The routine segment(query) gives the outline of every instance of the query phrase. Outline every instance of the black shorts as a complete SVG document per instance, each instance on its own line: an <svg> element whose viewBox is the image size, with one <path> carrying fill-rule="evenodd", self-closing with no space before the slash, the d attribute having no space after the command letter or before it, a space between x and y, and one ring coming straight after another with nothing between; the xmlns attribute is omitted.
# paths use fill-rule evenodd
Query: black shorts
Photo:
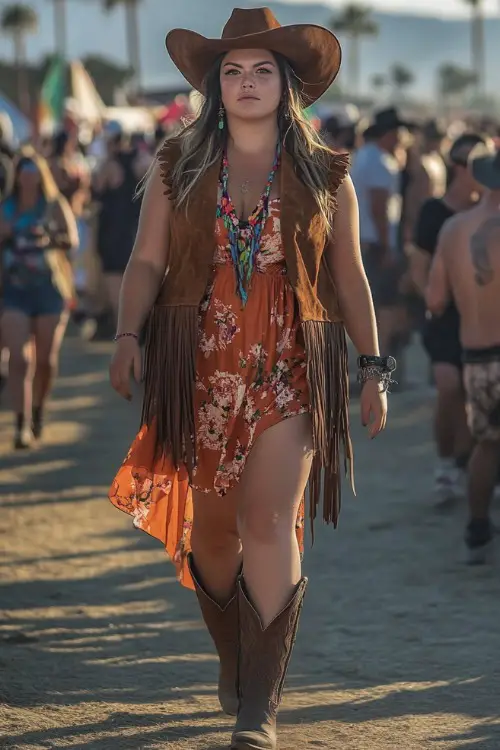
<svg viewBox="0 0 500 750"><path fill-rule="evenodd" d="M363 249L363 261L365 270L373 297L374 303L376 307L396 307L401 305L405 301L399 290L400 281L406 269L406 258L403 256L398 256L394 259L393 263L388 266L383 265L382 260L385 253L378 244L366 244Z"/></svg>
<svg viewBox="0 0 500 750"><path fill-rule="evenodd" d="M431 318L425 321L422 333L422 342L432 364L449 364L461 370L463 353L459 335L459 322L458 313L446 311L444 315L438 318Z"/></svg>

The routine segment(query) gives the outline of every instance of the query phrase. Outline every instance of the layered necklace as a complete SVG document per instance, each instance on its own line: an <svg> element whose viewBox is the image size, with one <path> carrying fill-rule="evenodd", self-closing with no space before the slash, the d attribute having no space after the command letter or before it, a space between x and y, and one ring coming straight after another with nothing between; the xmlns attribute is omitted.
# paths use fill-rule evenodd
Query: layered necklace
<svg viewBox="0 0 500 750"><path fill-rule="evenodd" d="M270 172L262 195L257 205L247 221L241 221L237 216L234 205L228 193L229 167L226 151L223 156L221 175L221 199L217 208L217 218L222 218L228 234L230 250L236 275L236 290L244 307L247 303L256 257L260 247L262 233L269 214L270 195L274 179L280 164L281 147L278 143L272 168ZM241 185L241 192L248 192L248 180Z"/></svg>

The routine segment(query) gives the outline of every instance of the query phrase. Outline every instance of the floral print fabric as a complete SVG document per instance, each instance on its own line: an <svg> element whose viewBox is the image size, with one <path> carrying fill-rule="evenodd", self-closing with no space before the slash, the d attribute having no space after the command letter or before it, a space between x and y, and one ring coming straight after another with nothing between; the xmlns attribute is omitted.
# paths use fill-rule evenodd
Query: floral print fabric
<svg viewBox="0 0 500 750"><path fill-rule="evenodd" d="M221 498L238 483L250 451L263 431L283 420L309 411L305 350L298 339L298 322L294 293L287 279L281 241L279 201L271 201L269 216L264 227L247 303L244 307L237 291L237 282L223 218L216 219L216 247L213 276L199 310L199 342L195 399L198 462L193 475L193 488L202 493L216 492ZM186 563L193 517L192 496L185 471L175 472L167 459L154 459L155 434L154 427L141 429L110 490L110 499L118 507L133 516L135 526L160 539L176 565L179 579L187 587L193 586ZM302 503L297 521L297 534L302 551L304 508Z"/></svg>

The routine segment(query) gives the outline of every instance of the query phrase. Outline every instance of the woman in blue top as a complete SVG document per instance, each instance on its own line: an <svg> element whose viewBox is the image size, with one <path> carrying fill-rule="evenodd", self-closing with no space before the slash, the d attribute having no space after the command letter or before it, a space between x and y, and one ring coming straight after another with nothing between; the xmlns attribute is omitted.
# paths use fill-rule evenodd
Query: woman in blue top
<svg viewBox="0 0 500 750"><path fill-rule="evenodd" d="M1 331L3 343L10 351L9 382L16 419L15 448L20 449L29 447L33 439L41 436L44 404L48 395L68 317L67 308L74 296L72 270L67 255L68 251L77 244L77 232L75 220L67 203L58 191L47 163L30 149L21 152L15 168L14 187L11 195L0 204L0 232L2 299ZM33 358L36 362L34 376L30 365ZM31 410L31 426L27 419Z"/></svg>

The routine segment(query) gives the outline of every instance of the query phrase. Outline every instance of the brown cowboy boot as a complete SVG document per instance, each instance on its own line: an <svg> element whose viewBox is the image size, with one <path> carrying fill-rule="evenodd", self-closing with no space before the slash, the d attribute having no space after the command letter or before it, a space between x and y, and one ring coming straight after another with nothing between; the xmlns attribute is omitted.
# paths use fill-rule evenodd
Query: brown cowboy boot
<svg viewBox="0 0 500 750"><path fill-rule="evenodd" d="M197 579L192 555L188 555L188 564L195 586L196 593L204 621L211 636L219 656L220 663L218 689L218 696L223 711L228 715L236 716L238 709L237 676L238 642L239 635L237 589L225 607L220 607L208 594L203 588Z"/></svg>
<svg viewBox="0 0 500 750"><path fill-rule="evenodd" d="M307 578L302 578L289 602L285 607L265 629L262 628L261 620L244 589L244 580L240 577L238 587L238 600L240 611L240 644L238 668L238 686L240 705L235 729L233 733L231 750L275 750L277 746L276 731L276 718L281 699L285 677L294 644L307 583Z"/></svg>

